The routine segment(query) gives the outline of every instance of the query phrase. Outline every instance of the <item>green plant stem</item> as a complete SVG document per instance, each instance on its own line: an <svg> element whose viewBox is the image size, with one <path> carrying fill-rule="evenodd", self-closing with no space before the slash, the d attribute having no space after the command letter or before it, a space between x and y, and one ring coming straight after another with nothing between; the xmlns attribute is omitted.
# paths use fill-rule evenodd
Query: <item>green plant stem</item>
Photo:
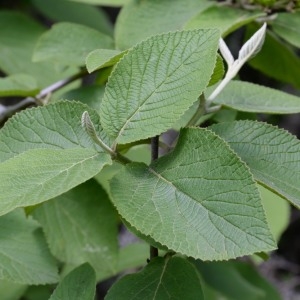
<svg viewBox="0 0 300 300"><path fill-rule="evenodd" d="M159 154L159 136L158 136L151 138L151 162L155 161L158 158ZM151 245L150 246L150 260L158 256L158 249L155 247Z"/></svg>

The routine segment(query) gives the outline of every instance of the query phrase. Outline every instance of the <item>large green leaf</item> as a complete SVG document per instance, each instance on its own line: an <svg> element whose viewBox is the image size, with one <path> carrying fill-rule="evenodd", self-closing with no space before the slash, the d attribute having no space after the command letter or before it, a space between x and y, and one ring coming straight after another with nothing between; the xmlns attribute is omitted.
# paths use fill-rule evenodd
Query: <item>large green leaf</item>
<svg viewBox="0 0 300 300"><path fill-rule="evenodd" d="M96 7L91 6L86 4L78 3L65 0L30 0L36 8L47 17L54 21L63 22L69 22L76 23L88 26L100 31L105 34L112 35L113 31L112 25L104 11Z"/></svg>
<svg viewBox="0 0 300 300"><path fill-rule="evenodd" d="M245 10L237 9L232 7L220 6L215 5L208 8L202 11L188 21L184 27L185 29L208 28L216 28L220 30L223 36L225 36L242 26L246 24L251 22L257 18L265 15L265 13L257 11L254 12Z"/></svg>
<svg viewBox="0 0 300 300"><path fill-rule="evenodd" d="M42 88L60 79L66 78L77 71L73 68L64 70L63 72L51 64L42 62L40 63L32 63L32 54L36 43L41 34L45 31L44 27L27 16L15 11L2 11L0 13L0 69L5 73L10 75L23 73L30 75L36 79L39 88Z"/></svg>
<svg viewBox="0 0 300 300"><path fill-rule="evenodd" d="M128 300L135 300L142 299L146 300L167 299L174 299L199 300L204 299L202 290L200 277L195 267L190 262L183 258L174 256L174 257L161 258L159 257L150 262L143 270L138 273L126 276L122 278L112 286L105 298L105 300L113 300L117 299Z"/></svg>
<svg viewBox="0 0 300 300"><path fill-rule="evenodd" d="M31 76L24 74L16 74L4 78L0 78L0 96L33 96L37 94L38 93L38 89L36 79Z"/></svg>
<svg viewBox="0 0 300 300"><path fill-rule="evenodd" d="M74 102L60 102L48 106L31 109L22 112L10 119L0 131L0 187L1 191L0 198L0 214L4 214L16 207L32 205L45 201L61 194L92 177L96 175L104 165L111 163L111 158L100 147L96 146L81 126L81 115L85 110L89 111L95 124L99 123L99 117L89 106ZM96 129L99 135L105 138L98 124Z"/></svg>
<svg viewBox="0 0 300 300"><path fill-rule="evenodd" d="M90 265L86 263L75 269L64 278L59 284L53 293L49 300L94 300L95 295L96 283L95 273L93 269Z"/></svg>
<svg viewBox="0 0 300 300"><path fill-rule="evenodd" d="M246 263L237 261L219 262L202 262L198 260L193 263L195 263L206 283L221 294L223 299L238 300L242 299L245 300L254 300L252 299L261 300L280 300L281 298L279 294L271 284L262 277L254 267Z"/></svg>
<svg viewBox="0 0 300 300"><path fill-rule="evenodd" d="M237 81L231 81L214 100L214 103L223 105L237 110L249 112L265 113L286 114L300 113L300 97L295 96L284 92L266 87L251 83L247 82Z"/></svg>
<svg viewBox="0 0 300 300"><path fill-rule="evenodd" d="M102 274L103 273L115 274L118 255L117 232L117 215L109 200L107 195L98 183L94 180L91 180L50 201L45 203L34 210L33 214L42 226L45 233L48 244L52 253L56 258L65 263L77 266L85 262L89 262L95 269L96 273Z"/></svg>
<svg viewBox="0 0 300 300"><path fill-rule="evenodd" d="M157 135L170 128L191 105L195 102L209 82L215 66L219 35L218 30L196 30L171 33L155 36L139 44L127 53L117 65L109 79L106 88L100 111L101 123L106 132L118 143L127 143Z"/></svg>
<svg viewBox="0 0 300 300"><path fill-rule="evenodd" d="M37 62L46 60L63 65L69 65L80 66L84 65L86 56L93 50L100 48L113 48L113 42L110 37L96 30L83 25L72 23L66 23L64 22L55 24L52 28L41 36L38 41L33 56L33 61Z"/></svg>
<svg viewBox="0 0 300 300"><path fill-rule="evenodd" d="M265 123L252 121L236 121L238 122L224 123L214 125L210 127L213 131L229 143L230 147L234 150L249 167L256 180L285 198L298 207L300 207L300 142L297 138L286 131Z"/></svg>
<svg viewBox="0 0 300 300"><path fill-rule="evenodd" d="M287 13L279 13L275 19L271 22L272 28L279 36L298 48L300 48L300 12L298 11L299 12Z"/></svg>
<svg viewBox="0 0 300 300"><path fill-rule="evenodd" d="M145 235L149 235L155 240L175 251L190 256L204 260L213 260L228 259L257 252L273 250L275 246L272 236L268 228L260 197L251 173L245 165L223 140L208 130L198 128L182 130L177 146L173 152L159 159L148 167L140 163L127 164L111 181L111 193L112 199L121 216Z"/></svg>
<svg viewBox="0 0 300 300"><path fill-rule="evenodd" d="M116 44L119 49L124 50L129 48L148 37L162 33L181 29L188 20L198 12L212 5L209 1L189 0L185 0L184 3L180 0L173 0L171 4L169 0L149 0L145 1L137 0L132 0L128 5L124 6L119 15L117 20L115 32Z"/></svg>
<svg viewBox="0 0 300 300"><path fill-rule="evenodd" d="M0 279L6 279L6 280L23 284L39 284L54 283L59 280L57 267L53 258L50 254L43 236L41 230L39 230L37 222L30 219L26 219L24 212L20 210L16 210L9 214L0 217Z"/></svg>
<svg viewBox="0 0 300 300"><path fill-rule="evenodd" d="M88 54L86 58L86 66L89 73L94 72L92 71L98 70L102 68L109 67L115 65L123 56L126 52L125 51L121 52L117 50L103 49L97 49Z"/></svg>
<svg viewBox="0 0 300 300"><path fill-rule="evenodd" d="M300 58L284 43L277 38L272 32L268 31L265 38L265 41L262 48L258 54L254 58L249 61L250 66L264 73L269 76L285 83L289 83L298 88L300 88L300 78L299 74L300 64ZM248 25L245 39L247 39L251 36L257 31L258 27L251 24L252 26Z"/></svg>

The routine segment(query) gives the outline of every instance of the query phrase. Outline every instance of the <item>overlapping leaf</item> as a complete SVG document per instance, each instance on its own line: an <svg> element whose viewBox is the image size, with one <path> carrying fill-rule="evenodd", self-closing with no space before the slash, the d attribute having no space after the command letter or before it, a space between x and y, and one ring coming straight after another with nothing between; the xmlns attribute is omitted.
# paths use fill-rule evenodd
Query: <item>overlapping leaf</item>
<svg viewBox="0 0 300 300"><path fill-rule="evenodd" d="M66 101L43 107L26 110L11 118L0 131L0 187L1 191L0 198L0 214L4 214L16 207L36 204L45 201L61 194L92 177L98 173L104 165L112 163L110 156L102 151L100 147L96 146L81 126L81 116L84 110L89 111L92 119L96 125L96 129L101 137L109 143L99 125L99 117L95 111L80 103Z"/></svg>
<svg viewBox="0 0 300 300"><path fill-rule="evenodd" d="M0 78L0 96L33 96L37 94L38 93L38 89L36 79L31 76L24 74L16 74L4 78Z"/></svg>
<svg viewBox="0 0 300 300"><path fill-rule="evenodd" d="M171 6L169 0L159 0L143 1L135 0L129 2L121 11L116 22L115 35L117 48L123 50L127 49L147 38L153 35L176 30L181 29L186 22L198 12L212 5L209 1L185 0L183 5L181 0L172 0Z"/></svg>
<svg viewBox="0 0 300 300"><path fill-rule="evenodd" d="M33 56L33 60L37 62L46 60L65 65L81 66L84 65L86 56L95 49L100 48L113 48L113 42L110 37L98 31L83 25L72 23L63 23L54 24L52 28L41 36L37 42Z"/></svg>
<svg viewBox="0 0 300 300"><path fill-rule="evenodd" d="M102 126L109 135L114 138L116 143L127 143L157 135L171 127L180 117L197 99L208 84L215 66L219 36L218 30L195 30L171 33L155 36L139 44L127 53L118 64L109 79L101 106L100 114Z"/></svg>
<svg viewBox="0 0 300 300"><path fill-rule="evenodd" d="M284 92L266 87L251 83L247 82L237 81L231 81L218 96L214 99L214 103L219 104L242 111L262 113L291 114L300 112L300 97L295 96Z"/></svg>
<svg viewBox="0 0 300 300"><path fill-rule="evenodd" d="M268 228L260 198L256 186L248 169L228 146L225 142L210 131L196 128L182 130L177 146L172 153L159 159L149 167L143 164L133 163L123 168L111 181L111 195L114 203L122 217L144 234L150 236L155 240L175 251L204 260L228 259L257 252L273 250L275 246L272 236Z"/></svg>
<svg viewBox="0 0 300 300"><path fill-rule="evenodd" d="M300 179L300 143L298 139L287 132L266 123L251 121L236 121L238 122L225 123L214 125L210 127L213 131L229 143L230 147L235 151L250 168L255 179L270 189L276 192L288 200L296 206L300 208L300 189L299 185Z"/></svg>
<svg viewBox="0 0 300 300"><path fill-rule="evenodd" d="M180 257L175 256L164 259L159 257L150 262L143 270L138 273L126 276L120 279L109 291L105 299L110 300L120 299L125 300L135 300L142 299L146 300L169 299L183 299L192 300L197 299L201 300L204 299L202 290L200 277L195 267L188 261Z"/></svg>
<svg viewBox="0 0 300 300"><path fill-rule="evenodd" d="M0 279L5 279L9 281L25 284L40 284L55 283L59 280L58 271L54 259L50 254L43 236L41 230L38 229L38 224L34 221L26 218L24 213L20 210L16 210L9 214L0 217L0 225L1 229L0 234Z"/></svg>
<svg viewBox="0 0 300 300"><path fill-rule="evenodd" d="M262 12L254 12L247 10L236 9L232 7L220 6L211 6L201 12L189 20L184 27L185 29L208 28L218 28L221 32L223 36L225 36L242 26L246 24L251 22L257 18L266 15Z"/></svg>
<svg viewBox="0 0 300 300"><path fill-rule="evenodd" d="M34 210L33 214L42 226L46 236L51 252L59 260L65 263L77 266L85 262L89 262L95 268L96 273L115 274L118 255L117 232L117 217L115 211L110 202L107 195L98 183L93 180L84 183L64 194L42 205Z"/></svg>
<svg viewBox="0 0 300 300"><path fill-rule="evenodd" d="M59 284L52 295L49 300L94 300L96 287L96 280L95 273L92 267L88 264L84 264L79 267L75 269L66 276Z"/></svg>

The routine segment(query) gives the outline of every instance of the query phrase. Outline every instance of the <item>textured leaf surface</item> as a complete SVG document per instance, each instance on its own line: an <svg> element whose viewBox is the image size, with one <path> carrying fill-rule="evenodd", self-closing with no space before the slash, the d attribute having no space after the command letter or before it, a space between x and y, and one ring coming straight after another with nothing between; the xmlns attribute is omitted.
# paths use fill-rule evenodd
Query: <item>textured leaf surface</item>
<svg viewBox="0 0 300 300"><path fill-rule="evenodd" d="M1 191L0 200L0 215L7 213L17 207L22 207L32 205L46 201L63 193L92 177L96 175L103 166L111 163L110 156L104 153L100 153L90 149L84 149L76 148L74 149L66 149L62 150L52 149L36 149L26 152L4 162L0 166L0 187Z"/></svg>
<svg viewBox="0 0 300 300"><path fill-rule="evenodd" d="M177 145L173 152L161 158L148 167L143 164L134 163L125 166L111 181L111 190L112 199L122 217L144 234L149 235L155 240L175 251L204 260L228 259L257 252L274 249L275 245L267 224L257 188L248 169L239 159L226 143L209 130L196 129L183 129Z"/></svg>
<svg viewBox="0 0 300 300"><path fill-rule="evenodd" d="M33 96L37 94L38 93L38 89L36 80L31 76L24 74L16 74L4 78L0 78L0 96Z"/></svg>
<svg viewBox="0 0 300 300"><path fill-rule="evenodd" d="M99 69L115 65L123 56L125 53L125 51L121 52L117 50L103 49L97 49L89 53L89 54L86 58L86 66L89 73Z"/></svg>
<svg viewBox="0 0 300 300"><path fill-rule="evenodd" d="M153 37L143 42L128 52L118 64L109 79L101 106L100 115L102 125L106 132L119 143L127 143L157 135L171 127L180 117L197 99L209 82L216 62L216 53L219 37L218 30L195 30L171 33Z"/></svg>
<svg viewBox="0 0 300 300"><path fill-rule="evenodd" d="M279 36L293 45L299 48L300 48L300 12L298 11L299 12L287 13L279 13L275 19L271 24L272 24L272 28L274 32L278 34Z"/></svg>
<svg viewBox="0 0 300 300"><path fill-rule="evenodd" d="M300 59L286 44L281 41L273 34L269 31L266 36L264 44L260 52L254 58L250 60L249 64L254 68L262 72L272 78L274 78L285 83L289 83L296 87L300 88L300 78L299 74L300 64ZM246 38L249 38L258 28L257 26L249 25L246 32Z"/></svg>
<svg viewBox="0 0 300 300"><path fill-rule="evenodd" d="M96 282L95 272L92 267L88 264L84 264L79 267L75 269L64 278L57 287L52 295L49 300L93 300L95 296Z"/></svg>
<svg viewBox="0 0 300 300"><path fill-rule="evenodd" d="M42 226L45 233L48 244L53 255L59 260L65 263L75 265L79 265L85 262L89 262L95 269L96 273L102 273L115 274L118 255L117 232L117 215L105 192L95 180L91 180L78 186L66 193L52 200L45 203L34 210L33 214Z"/></svg>
<svg viewBox="0 0 300 300"><path fill-rule="evenodd" d="M259 12L253 12L245 10L236 9L231 7L221 6L211 6L190 19L184 27L185 29L208 28L216 28L220 30L223 36L225 36L242 26L246 24L251 22L257 18L265 15L265 13Z"/></svg>
<svg viewBox="0 0 300 300"><path fill-rule="evenodd" d="M95 125L98 134L107 144L111 143L102 130L100 126L100 121L97 113L86 105L73 101L62 101L47 106L29 109L23 111L17 114L6 122L5 126L0 131L0 163L6 160L26 151L39 148L58 149L60 150L77 148L92 149L101 153L102 149L94 143L81 126L81 116L84 111L88 111L92 121Z"/></svg>
<svg viewBox="0 0 300 300"><path fill-rule="evenodd" d="M33 55L33 59L35 62L48 60L64 65L68 65L81 66L85 64L85 59L88 54L95 49L100 48L113 48L113 42L110 37L98 31L83 25L72 23L58 23L53 25L51 29L43 34L38 41Z"/></svg>
<svg viewBox="0 0 300 300"><path fill-rule="evenodd" d="M50 19L57 22L70 22L85 25L100 31L105 34L112 35L113 31L113 27L107 15L100 8L96 7L83 3L79 3L63 0L31 0L32 4L43 14Z"/></svg>
<svg viewBox="0 0 300 300"><path fill-rule="evenodd" d="M169 0L157 0L147 1L133 0L121 10L116 23L115 35L117 48L124 50L133 46L139 42L153 35L176 30L181 29L186 22L198 12L208 7L212 4L207 1L189 0L184 0L184 6L181 0L172 0L171 6Z"/></svg>
<svg viewBox="0 0 300 300"><path fill-rule="evenodd" d="M59 280L57 267L53 258L50 254L43 236L41 230L38 230L38 224L34 221L30 219L26 219L24 212L20 210L17 210L5 216L0 216L0 225L1 229L0 236L0 279L4 279L15 282L25 284L40 284L55 283Z"/></svg>
<svg viewBox="0 0 300 300"><path fill-rule="evenodd" d="M240 300L242 295L243 300L251 300L255 299L260 300L268 300L272 299L276 300L280 300L281 298L279 294L271 284L260 275L258 271L254 267L247 263L235 261L221 262L202 262L198 260L195 264L200 272L206 283L223 296L222 298L233 300Z"/></svg>
<svg viewBox="0 0 300 300"><path fill-rule="evenodd" d="M76 72L74 68L63 71L59 70L53 65L44 62L36 63L32 63L32 58L33 50L38 39L45 30L45 28L27 16L15 11L8 11L2 10L0 13L0 69L5 73L9 75L18 74L27 74L34 77L38 84L39 88L42 88L50 84L63 78L67 78L68 77Z"/></svg>
<svg viewBox="0 0 300 300"><path fill-rule="evenodd" d="M185 299L189 300L200 299L198 300L204 299L202 291L200 277L195 267L185 259L176 256L169 258L156 258L147 265L143 270L136 274L128 275L122 278L113 285L104 300L113 300L117 299L128 300L134 300L143 299L147 300L162 299Z"/></svg>
<svg viewBox="0 0 300 300"><path fill-rule="evenodd" d="M247 82L237 81L231 81L214 100L214 103L223 105L237 110L249 112L266 113L287 114L300 113L300 97L295 96L284 92L266 87L251 83Z"/></svg>
<svg viewBox="0 0 300 300"><path fill-rule="evenodd" d="M104 165L112 163L110 156L102 151L99 146L96 146L81 126L81 115L84 110L89 110L95 123L99 125L99 117L93 110L82 104L74 102L59 102L52 105L26 110L11 118L0 131L0 187L1 191L0 198L0 214L4 214L16 207L32 205L45 201L61 194L96 175ZM103 137L102 129L97 125L97 132Z"/></svg>
<svg viewBox="0 0 300 300"><path fill-rule="evenodd" d="M249 167L256 180L263 184L263 185L276 192L288 200L296 206L300 208L300 189L299 185L300 179L300 143L296 137L283 130L262 122L246 121L237 121L239 122L226 123L214 125L210 127L213 131L229 143L230 147L234 150Z"/></svg>

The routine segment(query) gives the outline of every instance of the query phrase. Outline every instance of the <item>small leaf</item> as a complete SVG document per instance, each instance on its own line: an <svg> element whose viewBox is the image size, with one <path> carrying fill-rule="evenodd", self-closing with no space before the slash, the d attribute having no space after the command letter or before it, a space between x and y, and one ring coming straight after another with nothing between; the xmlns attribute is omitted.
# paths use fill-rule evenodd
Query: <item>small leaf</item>
<svg viewBox="0 0 300 300"><path fill-rule="evenodd" d="M104 300L113 300L118 299L127 300L142 299L146 300L167 299L184 299L189 300L200 299L198 300L204 299L201 284L201 280L195 267L189 262L187 260L180 257L175 256L173 257L168 257L165 259L158 257L151 261L143 270L138 273L125 276L115 283L109 291Z"/></svg>
<svg viewBox="0 0 300 300"><path fill-rule="evenodd" d="M264 25L246 42L242 47L239 52L238 59L239 64L243 65L244 63L256 55L261 49L264 42L266 31L267 24L265 22Z"/></svg>
<svg viewBox="0 0 300 300"><path fill-rule="evenodd" d="M208 86L214 85L215 84L221 80L223 78L225 70L224 69L223 59L222 59L220 55L217 55L217 58L215 67L212 75L209 82Z"/></svg>
<svg viewBox="0 0 300 300"><path fill-rule="evenodd" d="M265 16L266 14L262 12L255 11L253 12L248 10L231 7L212 5L206 9L201 11L196 15L190 19L184 27L185 29L210 28L216 28L220 30L223 37L243 26L248 23L252 22L257 18Z"/></svg>
<svg viewBox="0 0 300 300"><path fill-rule="evenodd" d="M196 30L171 33L153 37L139 44L128 52L117 65L111 75L107 84L100 112L101 123L106 132L118 143L124 144L157 135L170 128L180 117L197 99L208 84L216 63L216 58L219 35L217 30Z"/></svg>
<svg viewBox="0 0 300 300"><path fill-rule="evenodd" d="M299 48L300 48L300 12L294 11L296 12L290 13L292 12L284 13L278 13L277 16L271 23L273 31L277 34L282 38L291 44Z"/></svg>
<svg viewBox="0 0 300 300"><path fill-rule="evenodd" d="M115 65L124 55L126 51L121 52L117 50L101 49L97 49L88 54L86 58L86 66L89 73L91 73L97 70Z"/></svg>
<svg viewBox="0 0 300 300"><path fill-rule="evenodd" d="M8 76L4 78L0 78L0 96L33 96L37 94L39 90L37 86L37 83L35 79L31 76L24 74L16 74L14 75Z"/></svg>
<svg viewBox="0 0 300 300"><path fill-rule="evenodd" d="M94 300L96 288L96 282L95 273L93 269L90 265L86 263L75 269L64 278L59 284L52 295L49 300Z"/></svg>
<svg viewBox="0 0 300 300"><path fill-rule="evenodd" d="M88 261L94 267L97 274L107 273L113 276L116 272L116 267L118 256L117 231L117 215L105 192L95 180L90 180L78 186L66 193L37 207L33 212L34 218L42 225L50 250L55 257L62 262L76 266Z"/></svg>
<svg viewBox="0 0 300 300"><path fill-rule="evenodd" d="M57 23L49 30L40 37L36 45L32 61L37 62L46 60L63 65L81 66L85 64L85 57L93 50L99 48L113 48L113 42L110 37L98 31L83 25L72 23Z"/></svg>
<svg viewBox="0 0 300 300"><path fill-rule="evenodd" d="M203 129L190 128L182 130L178 143L174 151L158 160L149 167L140 163L127 164L111 181L111 197L121 216L139 231L175 251L190 256L204 260L213 260L228 259L257 252L273 250L275 246L272 236L267 225L259 194L251 174L247 168L225 142L210 131Z"/></svg>
<svg viewBox="0 0 300 300"><path fill-rule="evenodd" d="M300 97L295 96L284 92L255 84L241 81L231 81L213 101L216 104L220 104L241 111L262 113L281 114L292 114L300 112Z"/></svg>
<svg viewBox="0 0 300 300"><path fill-rule="evenodd" d="M265 123L252 121L236 121L238 122L224 123L214 125L210 127L214 132L224 139L249 167L255 179L263 185L277 193L288 200L297 207L300 207L300 189L299 185L300 179L300 141L288 132Z"/></svg>
<svg viewBox="0 0 300 300"><path fill-rule="evenodd" d="M128 3L130 1L128 0L68 0L71 1L85 3L93 5L99 5L113 7L117 7L122 6Z"/></svg>
<svg viewBox="0 0 300 300"><path fill-rule="evenodd" d="M0 238L0 279L4 279L10 281L23 284L42 284L55 283L59 280L58 271L54 259L50 254L43 236L41 230L39 230L37 222L30 219L26 219L24 212L21 210L16 210L9 214L0 217L0 225L1 229Z"/></svg>
<svg viewBox="0 0 300 300"><path fill-rule="evenodd" d="M24 293L28 288L28 286L23 284L16 283L9 281L4 280L0 280L0 299L3 300L10 300L21 299Z"/></svg>
<svg viewBox="0 0 300 300"><path fill-rule="evenodd" d="M181 29L186 22L198 12L212 5L209 1L189 0L185 0L183 5L181 0L172 0L171 6L169 0L143 1L129 1L128 4L123 7L118 17L115 28L115 33L116 45L118 49L125 50L133 46L151 36Z"/></svg>

